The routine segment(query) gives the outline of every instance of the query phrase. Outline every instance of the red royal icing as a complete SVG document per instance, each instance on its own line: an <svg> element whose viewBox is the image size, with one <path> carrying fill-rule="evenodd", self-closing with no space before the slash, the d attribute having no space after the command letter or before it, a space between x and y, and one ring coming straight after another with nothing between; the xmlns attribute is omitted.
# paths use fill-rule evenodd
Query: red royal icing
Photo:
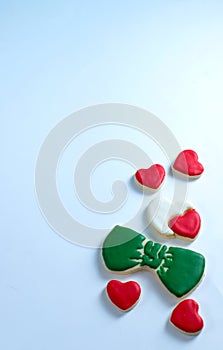
<svg viewBox="0 0 223 350"><path fill-rule="evenodd" d="M198 156L196 152L192 150L183 150L178 156L175 161L173 165L173 167L175 170L187 175L192 176L198 176L202 174L204 170L204 168L202 164L198 161Z"/></svg>
<svg viewBox="0 0 223 350"><path fill-rule="evenodd" d="M137 181L142 185L150 188L155 190L159 188L163 181L165 177L165 170L162 165L158 164L155 164L153 165L147 169L140 169L136 172L135 176Z"/></svg>
<svg viewBox="0 0 223 350"><path fill-rule="evenodd" d="M189 209L189 210L185 212L182 216L176 216L172 218L169 222L169 226L172 230L175 233L179 235L187 238L194 239L197 235L200 229L201 223L200 215L199 214L195 209Z"/></svg>
<svg viewBox="0 0 223 350"><path fill-rule="evenodd" d="M172 324L181 330L188 333L196 333L201 331L203 327L204 323L203 320L199 314L198 315L199 306L197 302L191 299L186 299L178 304L174 310L173 311L170 320Z"/></svg>
<svg viewBox="0 0 223 350"><path fill-rule="evenodd" d="M121 281L115 280L111 280L107 285L107 292L108 296L112 302L113 303L122 310L127 310L134 306L140 297L141 291L140 285L136 282L134 281L130 281L123 283Z"/></svg>

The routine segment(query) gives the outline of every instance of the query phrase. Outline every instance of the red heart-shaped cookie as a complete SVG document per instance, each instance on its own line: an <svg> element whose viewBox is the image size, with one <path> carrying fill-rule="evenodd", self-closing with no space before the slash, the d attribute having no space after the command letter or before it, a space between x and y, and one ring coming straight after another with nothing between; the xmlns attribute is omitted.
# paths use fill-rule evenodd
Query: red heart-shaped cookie
<svg viewBox="0 0 223 350"><path fill-rule="evenodd" d="M162 165L158 164L154 164L147 169L139 169L135 174L135 178L137 182L141 187L145 187L150 189L153 190L158 190L162 183L163 183L165 176L165 170Z"/></svg>
<svg viewBox="0 0 223 350"><path fill-rule="evenodd" d="M203 173L204 169L203 165L198 161L198 156L196 152L192 150L184 150L178 155L173 165L173 170L174 170L181 173L186 176L195 178L200 176Z"/></svg>
<svg viewBox="0 0 223 350"><path fill-rule="evenodd" d="M171 219L168 224L168 225L172 230L174 233L178 235L187 239L194 239L197 235L199 232L201 224L201 219L199 213L194 209L189 209L182 215L176 216Z"/></svg>
<svg viewBox="0 0 223 350"><path fill-rule="evenodd" d="M199 306L197 302L191 299L187 299L179 303L173 311L170 318L170 322L181 331L194 335L198 334L202 329L204 325L203 319L201 317L198 312L199 308Z"/></svg>
<svg viewBox="0 0 223 350"><path fill-rule="evenodd" d="M129 281L124 283L120 281L116 280L111 280L107 285L107 294L112 303L116 305L119 308L124 311L127 311L133 307L138 301L140 297L141 291L140 285L137 282L133 281Z"/></svg>

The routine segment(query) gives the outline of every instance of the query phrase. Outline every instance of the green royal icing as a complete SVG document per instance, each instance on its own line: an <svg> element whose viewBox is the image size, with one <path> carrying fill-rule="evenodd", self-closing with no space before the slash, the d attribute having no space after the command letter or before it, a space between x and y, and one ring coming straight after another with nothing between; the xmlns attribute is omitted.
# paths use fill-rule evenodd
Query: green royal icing
<svg viewBox="0 0 223 350"><path fill-rule="evenodd" d="M192 291L200 281L204 273L205 265L205 259L203 255L188 249L176 247L169 247L167 251L166 255L171 256L164 259L164 262L157 271L159 277L162 282L170 292L178 297L182 297Z"/></svg>
<svg viewBox="0 0 223 350"><path fill-rule="evenodd" d="M114 271L124 271L132 268L138 265L140 265L140 261L142 261L142 254L140 250L143 250L143 242L146 238L144 236L131 229L119 226L115 226L108 236L106 238L103 244L102 253L105 264L108 269Z"/></svg>
<svg viewBox="0 0 223 350"><path fill-rule="evenodd" d="M205 259L203 255L188 249L176 247L168 247L164 245L147 240L146 237L131 229L119 226L115 226L105 240L102 249L102 255L106 266L109 270L119 272L131 272L130 268L136 268L141 269L148 267L154 270L161 281L169 291L177 297L181 297L187 294L196 287L203 275L205 266Z"/></svg>

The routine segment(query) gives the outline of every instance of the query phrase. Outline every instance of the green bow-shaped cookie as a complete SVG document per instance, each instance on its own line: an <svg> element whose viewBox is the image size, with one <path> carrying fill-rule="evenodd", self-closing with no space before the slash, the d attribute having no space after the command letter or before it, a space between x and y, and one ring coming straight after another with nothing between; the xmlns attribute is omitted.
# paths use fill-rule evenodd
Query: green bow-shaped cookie
<svg viewBox="0 0 223 350"><path fill-rule="evenodd" d="M170 247L148 240L144 235L140 234L135 231L125 227L115 226L106 238L103 244L102 250L102 254L105 265L110 271L128 273L141 269L150 268L156 273L160 280L171 293L180 298L192 291L200 281L204 273L205 265L205 259L203 255L188 249L177 247Z"/></svg>

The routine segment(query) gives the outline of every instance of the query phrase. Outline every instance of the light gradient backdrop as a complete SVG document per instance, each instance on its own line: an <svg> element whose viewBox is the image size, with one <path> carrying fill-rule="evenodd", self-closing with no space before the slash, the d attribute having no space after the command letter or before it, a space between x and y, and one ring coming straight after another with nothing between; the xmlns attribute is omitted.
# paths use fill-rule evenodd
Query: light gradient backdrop
<svg viewBox="0 0 223 350"><path fill-rule="evenodd" d="M217 348L223 340L222 327L223 320L222 227L222 164L223 144L222 131L223 105L222 101L223 61L223 2L219 0L89 1L13 1L0 1L0 54L1 160L0 281L0 348L6 350L27 350L118 349L154 348L159 349L204 349ZM34 181L35 164L40 146L50 130L65 116L82 107L105 102L117 102L130 104L145 108L159 117L173 132L183 148L195 148L205 164L206 172L202 178L190 186L188 196L202 215L203 223L201 235L191 247L203 252L207 258L207 275L201 285L191 296L200 302L202 314L205 320L205 330L197 337L192 339L177 333L167 325L169 315L176 302L167 295L148 272L120 278L124 280L133 278L142 284L143 294L140 304L131 312L122 316L108 304L103 291L111 275L103 271L97 250L72 245L55 234L46 223L39 210L35 196ZM75 165L75 156L82 153L90 140L93 145L102 135L102 130L93 130L92 135L80 136L80 141L63 163L64 167L58 179L65 200L72 206L66 170L70 170L70 158ZM110 198L110 174L104 164L101 169L96 169L92 182L93 191L102 201ZM155 161L165 162L163 155L147 140L131 130L115 130L121 138L131 139L142 147L148 142L149 156ZM113 163L112 169L121 167L123 179L129 179L133 171L129 166ZM135 206L134 199L141 200L136 190L128 206L130 214ZM91 222L91 217L79 209L78 214L81 221ZM106 227L107 223L104 217L94 221L94 227ZM100 187L100 180L104 175L108 177L106 186ZM115 131L104 128L103 135L109 135Z"/></svg>

